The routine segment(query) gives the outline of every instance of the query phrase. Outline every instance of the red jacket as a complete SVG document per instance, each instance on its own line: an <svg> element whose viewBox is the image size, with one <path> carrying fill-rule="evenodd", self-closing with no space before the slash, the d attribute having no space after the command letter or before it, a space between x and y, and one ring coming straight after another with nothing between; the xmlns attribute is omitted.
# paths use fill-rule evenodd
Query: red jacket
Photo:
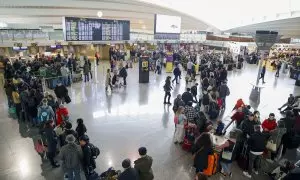
<svg viewBox="0 0 300 180"><path fill-rule="evenodd" d="M268 129L269 131L274 130L277 126L276 120L274 120L276 119L272 120L267 119L263 121L262 126L263 129Z"/></svg>
<svg viewBox="0 0 300 180"><path fill-rule="evenodd" d="M231 118L231 119L235 121L240 122L244 119L245 115L243 112L235 112Z"/></svg>
<svg viewBox="0 0 300 180"><path fill-rule="evenodd" d="M63 120L63 117L66 118L69 116L68 110L65 106L64 108L58 108L56 112L57 122L56 121L57 125L56 123L57 126L61 124Z"/></svg>

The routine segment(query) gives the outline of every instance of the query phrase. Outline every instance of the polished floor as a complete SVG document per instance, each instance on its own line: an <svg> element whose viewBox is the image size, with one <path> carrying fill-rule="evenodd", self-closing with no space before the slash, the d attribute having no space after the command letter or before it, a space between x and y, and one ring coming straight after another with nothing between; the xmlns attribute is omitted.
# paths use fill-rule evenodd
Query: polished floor
<svg viewBox="0 0 300 180"><path fill-rule="evenodd" d="M88 134L92 143L98 146L101 150L101 154L97 161L97 172L102 172L112 165L116 169L121 169L121 163L123 159L130 158L132 161L138 158L138 154L137 149L141 146L147 147L149 155L153 157L154 161L153 168L156 180L190 180L194 174L192 171L192 160L191 155L185 152L178 146L172 142L174 128L172 107L163 105L163 86L165 78L168 74L164 73L160 76L150 73L150 82L147 84L138 84L138 72L136 67L128 70L128 84L126 88L122 88L106 95L104 88L104 71L108 68L108 64L100 64L100 66L95 68L93 82L73 84L70 90L72 101L68 106L74 127L77 118L83 118L88 130ZM63 174L61 169L52 169L47 161L42 162L39 156L34 149L34 141L36 137L36 130L29 127L25 124L20 124L15 120L8 118L6 100L3 90L1 90L0 97L1 102L0 113L0 180L38 180L45 179L50 180L59 179L63 179ZM300 89L294 86L294 80L289 79L286 75L282 74L280 78L275 78L273 72L266 72L266 83L262 91L261 98L261 102L258 107L261 112L261 118L267 117L270 112L274 112L279 119L280 115L277 110L287 99L288 94L293 93L300 96ZM247 103L252 86L250 84L255 82L258 68L254 65L247 65L243 70L229 72L229 85L231 93L227 100L227 109L224 114L224 121L229 116L232 108L238 98L243 98ZM183 78L178 86L176 86L172 94L172 99L179 93L184 92L185 84ZM233 171L233 179L239 179L244 178L240 169L234 164ZM218 174L209 179L223 179ZM255 177L255 179L262 179L263 176ZM289 154L294 157L300 154Z"/></svg>

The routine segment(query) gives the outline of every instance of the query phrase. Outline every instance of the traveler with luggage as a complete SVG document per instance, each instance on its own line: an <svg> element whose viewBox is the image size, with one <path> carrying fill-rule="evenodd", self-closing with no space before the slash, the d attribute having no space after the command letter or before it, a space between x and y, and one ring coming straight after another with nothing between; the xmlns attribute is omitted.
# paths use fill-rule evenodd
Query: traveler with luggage
<svg viewBox="0 0 300 180"><path fill-rule="evenodd" d="M233 160L235 160L236 154L235 147L236 139L228 139L225 143L221 145L216 147L218 149L222 150L220 164L222 168L221 170L221 174L226 177L232 177L232 173L231 168Z"/></svg>
<svg viewBox="0 0 300 180"><path fill-rule="evenodd" d="M230 95L230 91L227 85L227 82L225 81L224 80L221 84L221 85L218 90L219 94L219 96L222 100L222 106L225 110L226 106L226 97Z"/></svg>
<svg viewBox="0 0 300 180"><path fill-rule="evenodd" d="M63 85L60 81L55 88L54 91L54 92L57 98L58 104L64 104L66 100L66 96L68 96L68 91L65 85Z"/></svg>
<svg viewBox="0 0 300 180"><path fill-rule="evenodd" d="M278 121L278 125L274 130L270 131L270 138L268 140L267 147L266 145L267 149L271 151L271 158L273 161L276 157L280 157L282 153L282 150L280 153L280 147L282 143L282 138L286 132L286 130L285 126L284 121L280 120Z"/></svg>
<svg viewBox="0 0 300 180"><path fill-rule="evenodd" d="M90 67L89 62L88 64L88 60L85 60L84 66L83 67L84 81L84 82L89 81Z"/></svg>
<svg viewBox="0 0 300 180"><path fill-rule="evenodd" d="M35 97L35 91L36 90L32 89L29 94L28 101L28 115L30 122L31 120L32 126L34 126L38 125L38 106L37 101Z"/></svg>
<svg viewBox="0 0 300 180"><path fill-rule="evenodd" d="M254 121L254 115L252 114L251 113L248 117L248 119L244 120L242 124L241 123L241 128L244 134L244 136L248 138L251 137L251 136L254 132L254 126L257 125L258 125L257 122Z"/></svg>
<svg viewBox="0 0 300 180"><path fill-rule="evenodd" d="M66 138L66 140L67 144L62 147L58 156L58 157L62 162L62 166L64 173L66 173L68 180L79 180L81 179L80 172L80 165L83 158L83 153L81 147L75 143L76 138L72 135L68 135Z"/></svg>
<svg viewBox="0 0 300 180"><path fill-rule="evenodd" d="M240 127L243 121L246 121L244 120L245 116L243 112L242 113L242 108L244 107L239 107L233 115L232 117L231 115L231 121L224 129L224 134L225 134L228 127L234 122L236 123L236 127L238 128L242 128ZM254 119L254 115L252 114L251 113L248 117L251 119Z"/></svg>
<svg viewBox="0 0 300 180"><path fill-rule="evenodd" d="M175 125L174 144L175 142L175 144L180 143L182 143L184 138L185 131L184 130L184 125L187 119L185 115L184 116L184 112L185 108L182 106L180 106L177 111L175 115L174 121Z"/></svg>
<svg viewBox="0 0 300 180"><path fill-rule="evenodd" d="M123 79L124 84L122 85L126 86L127 84L126 79L128 74L126 69L123 65L123 63L121 63L121 68L119 72L119 76L123 78Z"/></svg>
<svg viewBox="0 0 300 180"><path fill-rule="evenodd" d="M162 70L161 65L161 61L162 60L158 59L156 61L156 65L155 74L157 71L157 74L161 74L161 68Z"/></svg>
<svg viewBox="0 0 300 180"><path fill-rule="evenodd" d="M209 133L202 133L198 139L197 139L194 147L192 150L193 157L194 161L194 165L193 165L196 169L196 173L201 172L202 172L211 165L208 162L208 156L213 154L213 151L211 138Z"/></svg>
<svg viewBox="0 0 300 180"><path fill-rule="evenodd" d="M52 108L48 105L48 101L45 99L43 99L42 104L39 108L38 106L38 111L37 115L39 122L40 123L45 122L49 120L51 120L55 118L55 114Z"/></svg>
<svg viewBox="0 0 300 180"><path fill-rule="evenodd" d="M258 174L258 171L260 167L260 159L265 149L267 141L265 137L266 136L262 134L260 130L260 126L259 125L255 125L253 129L255 129L254 130L253 134L251 134L249 139L248 140L248 145L250 150L249 157L249 162L248 171L244 171L243 173L246 177L251 178L253 169L255 174Z"/></svg>
<svg viewBox="0 0 300 180"><path fill-rule="evenodd" d="M166 104L171 105L170 101L171 95L171 90L173 89L171 85L171 77L169 76L167 76L165 83L165 85L163 86L165 93L164 100L164 104ZM168 98L168 103L167 100L167 96Z"/></svg>
<svg viewBox="0 0 300 180"><path fill-rule="evenodd" d="M69 79L70 71L68 67L67 67L65 63L60 69L60 70L62 77L62 81L65 86L68 86L69 84Z"/></svg>
<svg viewBox="0 0 300 180"><path fill-rule="evenodd" d="M92 175L95 174L94 169L96 168L96 164L95 160L100 153L100 150L92 144L89 141L89 137L86 135L84 135L79 138L80 145L82 149L83 155L83 163L82 165L84 173L85 173L86 179L89 179L90 176L94 176Z"/></svg>
<svg viewBox="0 0 300 180"><path fill-rule="evenodd" d="M42 136L44 136L46 140L48 149L47 150L47 156L53 168L55 168L59 167L59 165L54 159L56 154L57 146L57 138L56 134L54 130L54 122L51 120L50 120L46 122L44 128L42 130Z"/></svg>
<svg viewBox="0 0 300 180"><path fill-rule="evenodd" d="M118 180L139 180L139 176L138 173L135 168L132 168L131 164L131 160L129 159L124 159L122 163L122 168L123 166L124 170L118 177Z"/></svg>
<svg viewBox="0 0 300 180"><path fill-rule="evenodd" d="M140 147L138 151L139 152L140 158L134 161L134 168L137 170L139 177L140 180L153 180L154 178L153 172L152 169L152 165L153 161L152 157L147 155L147 149L144 147Z"/></svg>

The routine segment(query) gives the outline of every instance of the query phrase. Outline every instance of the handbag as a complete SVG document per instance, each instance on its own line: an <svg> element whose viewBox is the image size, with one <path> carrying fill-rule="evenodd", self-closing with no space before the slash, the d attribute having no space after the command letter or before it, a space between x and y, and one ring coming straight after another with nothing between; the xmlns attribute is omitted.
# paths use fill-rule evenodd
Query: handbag
<svg viewBox="0 0 300 180"><path fill-rule="evenodd" d="M235 148L235 143L232 149L232 151L227 150L229 151L223 151L222 154L222 159L228 160L232 160L232 158L233 152Z"/></svg>
<svg viewBox="0 0 300 180"><path fill-rule="evenodd" d="M274 140L271 140L267 142L266 148L274 152L276 152L277 148L277 144L272 141Z"/></svg>
<svg viewBox="0 0 300 180"><path fill-rule="evenodd" d="M71 99L68 94L67 96L66 94L65 99L65 101L68 105L71 101Z"/></svg>

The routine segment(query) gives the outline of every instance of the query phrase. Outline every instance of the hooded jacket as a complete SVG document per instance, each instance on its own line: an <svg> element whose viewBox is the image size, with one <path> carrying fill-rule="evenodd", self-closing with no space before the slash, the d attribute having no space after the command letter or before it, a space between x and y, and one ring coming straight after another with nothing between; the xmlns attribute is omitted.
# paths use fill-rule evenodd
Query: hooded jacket
<svg viewBox="0 0 300 180"><path fill-rule="evenodd" d="M277 126L276 120L274 120L276 119L272 120L267 119L263 121L262 126L263 129L268 129L269 131L274 130Z"/></svg>
<svg viewBox="0 0 300 180"><path fill-rule="evenodd" d="M78 168L80 166L83 155L82 151L80 146L74 143L68 143L61 148L60 153L58 156L63 162L62 165L63 170L66 171L74 168Z"/></svg>
<svg viewBox="0 0 300 180"><path fill-rule="evenodd" d="M153 172L151 166L152 168L152 164L153 160L151 156L145 155L145 156L140 158L133 162L135 163L134 167L137 171L139 175L140 179L141 180L153 180L154 178Z"/></svg>

